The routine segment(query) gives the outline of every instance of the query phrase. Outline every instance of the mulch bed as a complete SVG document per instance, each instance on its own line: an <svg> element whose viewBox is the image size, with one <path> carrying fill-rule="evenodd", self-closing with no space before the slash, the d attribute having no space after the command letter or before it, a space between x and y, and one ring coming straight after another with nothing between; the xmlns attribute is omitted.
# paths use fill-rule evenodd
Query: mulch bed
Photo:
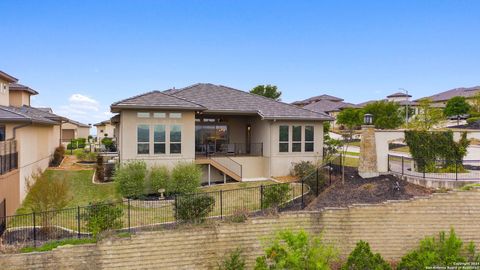
<svg viewBox="0 0 480 270"><path fill-rule="evenodd" d="M328 207L345 207L354 204L371 204L383 202L389 200L402 200L409 199L415 196L425 196L431 194L433 190L420 186L415 185L391 175L382 175L377 177L366 179L361 178L354 169L348 169L345 173L345 184L340 180L335 181L331 186L327 188L305 208L308 210L316 210ZM400 191L395 189L396 181L400 187Z"/></svg>
<svg viewBox="0 0 480 270"><path fill-rule="evenodd" d="M36 234L37 244L45 242L52 240L56 240L68 238L74 238L79 235L75 232L69 231L58 227L51 227L47 230L40 228L36 228ZM2 236L3 242L6 244L25 243L29 243L34 241L34 235L32 226L25 228L18 228L14 230L10 230L5 232ZM84 237L84 234L80 235Z"/></svg>

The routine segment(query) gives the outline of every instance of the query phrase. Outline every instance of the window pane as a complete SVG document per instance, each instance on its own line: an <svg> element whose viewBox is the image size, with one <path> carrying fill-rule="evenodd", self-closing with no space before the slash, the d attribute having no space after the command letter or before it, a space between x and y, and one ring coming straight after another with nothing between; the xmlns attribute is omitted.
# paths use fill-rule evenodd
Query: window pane
<svg viewBox="0 0 480 270"><path fill-rule="evenodd" d="M138 112L137 115L138 118L148 118L150 117L150 113L148 112Z"/></svg>
<svg viewBox="0 0 480 270"><path fill-rule="evenodd" d="M182 113L170 113L169 116L171 118L182 118Z"/></svg>
<svg viewBox="0 0 480 270"><path fill-rule="evenodd" d="M314 141L314 127L312 126L305 126L305 141Z"/></svg>
<svg viewBox="0 0 480 270"><path fill-rule="evenodd" d="M179 143L171 143L170 146L170 153L173 154L181 153L181 144Z"/></svg>
<svg viewBox="0 0 480 270"><path fill-rule="evenodd" d="M279 141L283 141L288 142L289 138L289 126L280 126L279 129Z"/></svg>
<svg viewBox="0 0 480 270"><path fill-rule="evenodd" d="M139 125L137 128L137 142L149 142L149 126L147 125Z"/></svg>
<svg viewBox="0 0 480 270"><path fill-rule="evenodd" d="M287 143L279 143L279 152L287 152L289 151L288 147L290 145Z"/></svg>
<svg viewBox="0 0 480 270"><path fill-rule="evenodd" d="M301 152L301 143L292 143L292 152Z"/></svg>
<svg viewBox="0 0 480 270"><path fill-rule="evenodd" d="M5 141L6 137L6 135L5 126L0 126L0 141Z"/></svg>
<svg viewBox="0 0 480 270"><path fill-rule="evenodd" d="M226 125L217 125L216 128L216 136L217 140L226 140L227 138L227 131L228 129Z"/></svg>
<svg viewBox="0 0 480 270"><path fill-rule="evenodd" d="M145 143L138 143L137 146L137 153L140 154L149 154L149 144Z"/></svg>
<svg viewBox="0 0 480 270"><path fill-rule="evenodd" d="M303 140L301 138L301 126L293 126L292 129L292 141L299 141Z"/></svg>
<svg viewBox="0 0 480 270"><path fill-rule="evenodd" d="M162 112L157 112L153 114L153 117L156 118L166 118L166 113Z"/></svg>
<svg viewBox="0 0 480 270"><path fill-rule="evenodd" d="M181 126L179 125L172 125L170 129L170 142L181 142Z"/></svg>
<svg viewBox="0 0 480 270"><path fill-rule="evenodd" d="M154 154L165 154L165 144L163 143L159 144L161 143L155 143L154 146Z"/></svg>
<svg viewBox="0 0 480 270"><path fill-rule="evenodd" d="M314 144L312 143L305 143L305 152L313 152L314 150Z"/></svg>
<svg viewBox="0 0 480 270"><path fill-rule="evenodd" d="M154 142L165 142L165 125L157 125L155 126L154 127Z"/></svg>

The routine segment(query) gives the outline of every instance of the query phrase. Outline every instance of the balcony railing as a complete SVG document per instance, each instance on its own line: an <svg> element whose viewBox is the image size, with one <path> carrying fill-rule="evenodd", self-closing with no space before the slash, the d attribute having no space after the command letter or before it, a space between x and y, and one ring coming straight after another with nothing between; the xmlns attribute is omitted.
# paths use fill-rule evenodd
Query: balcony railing
<svg viewBox="0 0 480 270"><path fill-rule="evenodd" d="M17 144L16 140L6 140L8 141L4 141L0 142L0 175L2 175L14 170L18 168L18 159Z"/></svg>
<svg viewBox="0 0 480 270"><path fill-rule="evenodd" d="M244 143L227 143L217 144L212 143L208 144L197 144L195 147L197 154L206 156L215 155L248 156L263 156L263 143L252 143L248 144Z"/></svg>

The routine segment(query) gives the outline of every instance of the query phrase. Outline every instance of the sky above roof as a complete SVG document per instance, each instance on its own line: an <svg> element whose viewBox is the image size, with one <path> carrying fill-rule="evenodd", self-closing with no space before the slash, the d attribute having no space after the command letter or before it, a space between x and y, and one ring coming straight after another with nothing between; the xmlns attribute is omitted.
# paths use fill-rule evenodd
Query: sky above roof
<svg viewBox="0 0 480 270"><path fill-rule="evenodd" d="M457 87L479 86L480 30L480 1L221 1L112 1L65 1L1 0L0 5L1 15L0 31L7 40L0 43L0 69L19 79L19 83L24 84L40 92L32 101L33 105L53 108L54 112L84 123L97 123L110 117L109 106L113 102L149 91L184 87L199 82L208 82L248 90L259 84L274 84L283 92L282 101L291 102L322 94L337 96L354 103L383 98L401 88L407 89L414 99Z"/></svg>

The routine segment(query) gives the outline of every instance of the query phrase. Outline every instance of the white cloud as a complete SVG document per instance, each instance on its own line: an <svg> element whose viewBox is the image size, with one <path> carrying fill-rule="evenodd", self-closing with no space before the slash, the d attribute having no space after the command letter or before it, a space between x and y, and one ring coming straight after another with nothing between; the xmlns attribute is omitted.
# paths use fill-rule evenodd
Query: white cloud
<svg viewBox="0 0 480 270"><path fill-rule="evenodd" d="M93 98L79 93L75 93L70 96L67 104L59 106L58 108L54 108L54 113L87 124L93 124L110 118L114 115L109 112L107 108L102 107L98 101Z"/></svg>

